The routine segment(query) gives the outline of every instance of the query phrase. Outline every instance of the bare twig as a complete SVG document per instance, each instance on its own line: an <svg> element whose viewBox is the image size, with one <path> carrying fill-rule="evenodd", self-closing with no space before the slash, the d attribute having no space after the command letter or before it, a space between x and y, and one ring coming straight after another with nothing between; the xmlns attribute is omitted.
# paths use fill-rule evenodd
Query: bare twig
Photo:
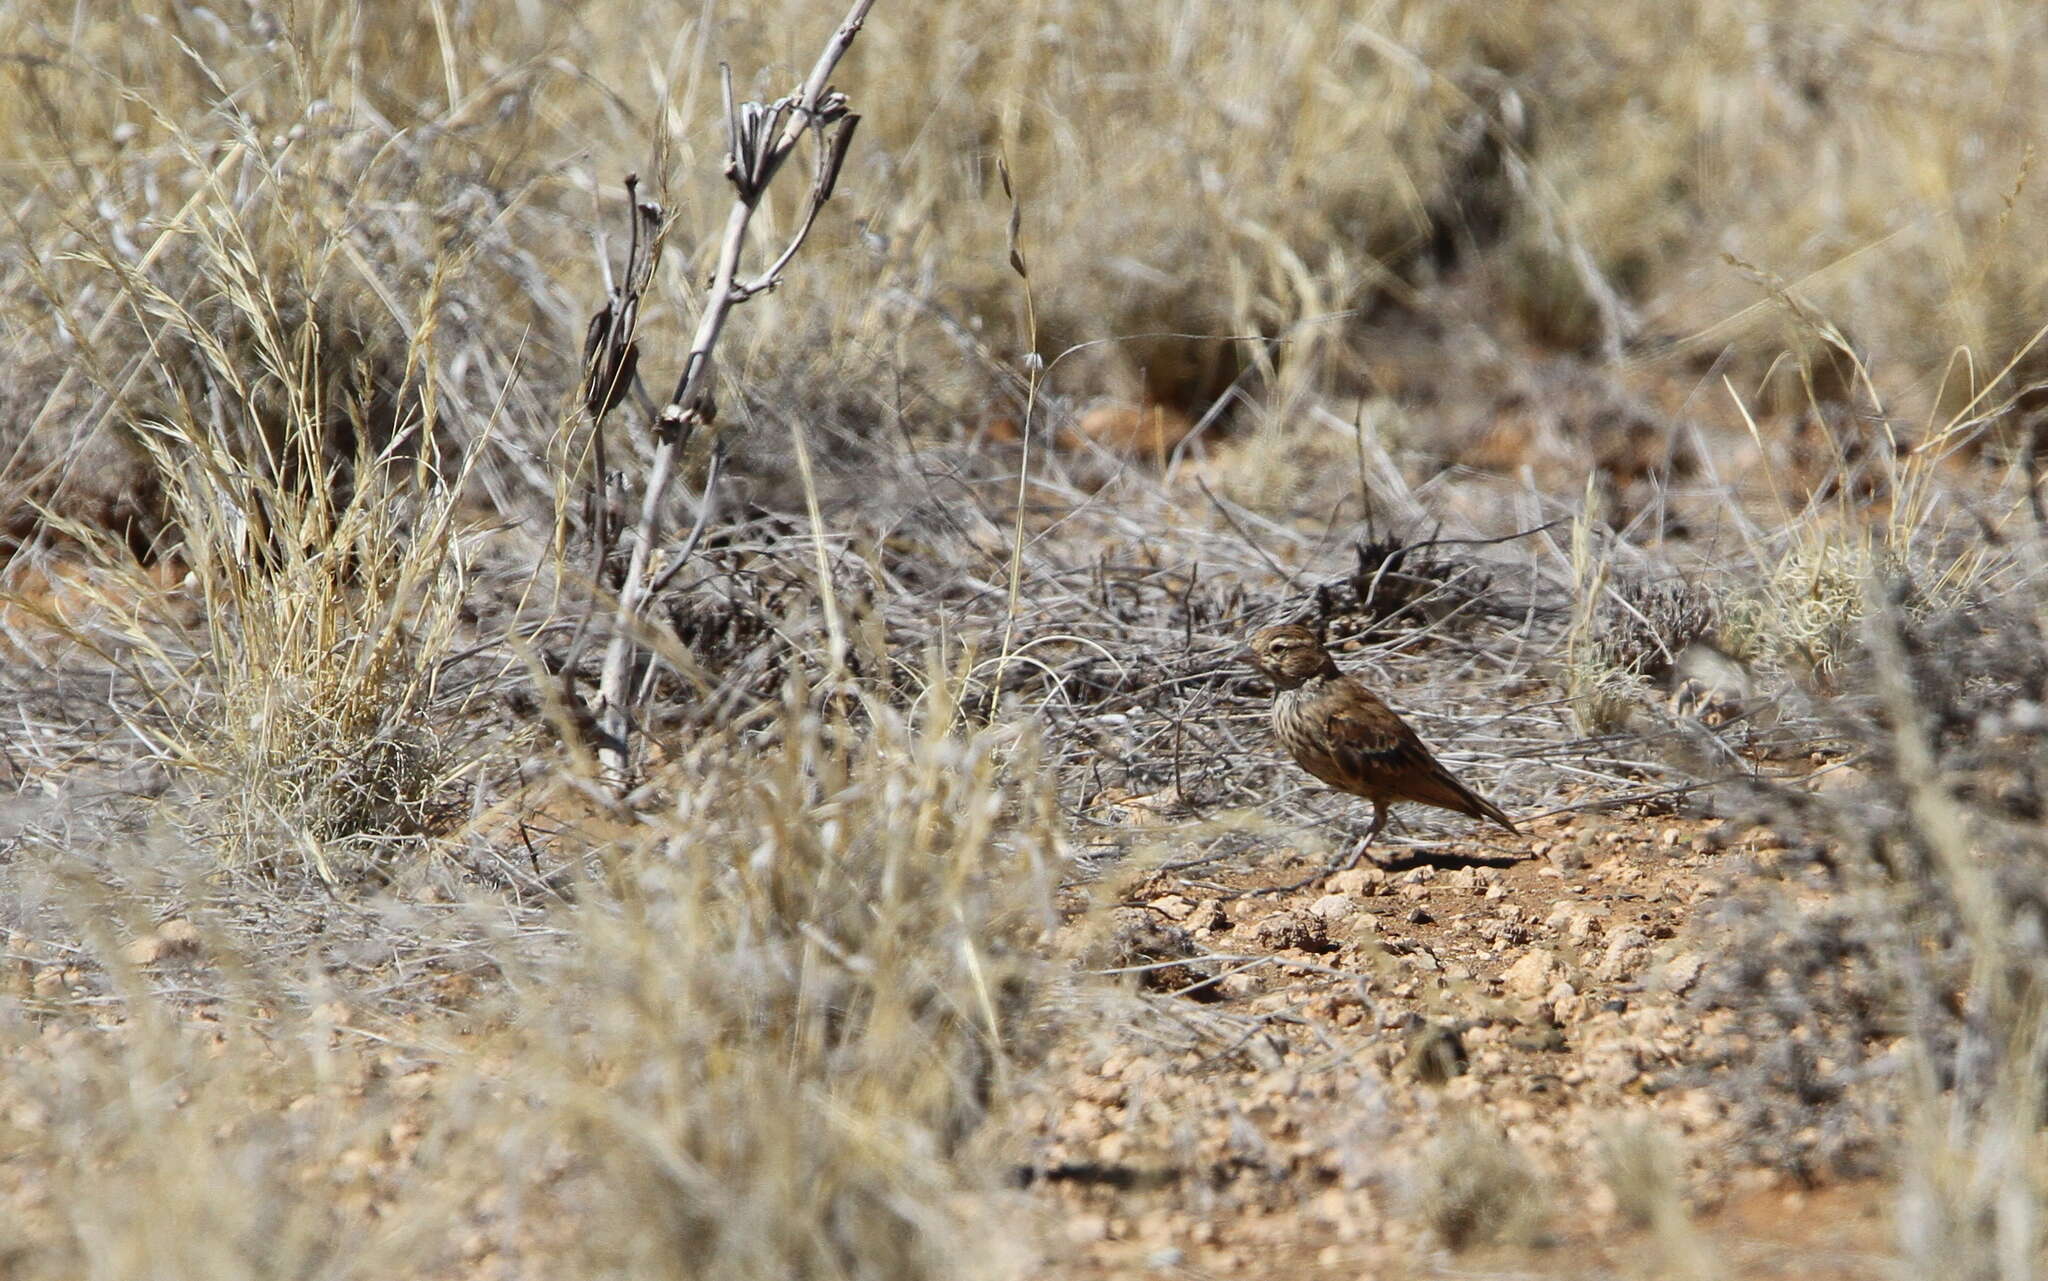
<svg viewBox="0 0 2048 1281"><path fill-rule="evenodd" d="M654 588L650 581L650 556L660 537L661 510L680 455L698 429L712 426L717 413L712 394L713 351L732 308L773 287L810 232L824 203L830 199L858 118L848 111L845 96L829 88L829 76L861 29L874 0L856 0L798 92L769 104L733 102L729 68L724 76L729 148L724 170L738 193L728 218L711 286L676 389L654 418L656 452L645 485L626 572L619 586L599 684L597 712L609 744L599 754L608 782L621 792L630 785L631 666L639 620ZM749 281L740 279L740 258L751 219L775 176L809 128L819 132L819 156L803 216L793 237L767 269ZM693 551L698 538L692 536L683 547Z"/></svg>
<svg viewBox="0 0 2048 1281"><path fill-rule="evenodd" d="M636 384L639 350L635 335L642 298L660 261L664 226L661 206L638 200L638 174L630 174L624 179L631 210L628 253L622 278L612 280L608 255L600 255L607 279L607 302L592 318L587 331L584 353L583 404L592 421L592 459L594 472L586 516L594 553L593 582L605 582L605 566L614 546L616 532L609 500L609 463L603 421Z"/></svg>

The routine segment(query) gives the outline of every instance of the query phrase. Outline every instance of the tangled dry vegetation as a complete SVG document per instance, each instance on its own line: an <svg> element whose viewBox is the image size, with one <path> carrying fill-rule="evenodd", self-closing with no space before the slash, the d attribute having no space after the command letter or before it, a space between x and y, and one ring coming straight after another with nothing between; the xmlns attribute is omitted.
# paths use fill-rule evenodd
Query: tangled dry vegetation
<svg viewBox="0 0 2048 1281"><path fill-rule="evenodd" d="M649 19L645 5L494 3L170 6L137 15L25 0L0 10L0 440L5 440L0 843L0 1271L24 1277L526 1276L839 1277L1552 1274L2033 1276L2044 1258L2048 513L2039 489L2048 197L2033 171L2048 14L1937 3L1455 4L880 4L837 76L864 113L832 201L778 289L752 297L718 347L716 425L684 451L637 650L633 773L588 703L620 576L616 542L656 448L632 396L597 454L582 394L584 329L619 262L618 180L632 170L669 217L639 332L649 385L674 377L720 244L725 62L742 97L773 98L802 78L835 16L786 0ZM1402 815L1380 866L1325 873L1367 818L1275 757L1241 637L1283 617L1318 624L1458 772L1525 822L1521 842L1431 812ZM755 244L785 243L806 215L801 184L762 201Z"/></svg>

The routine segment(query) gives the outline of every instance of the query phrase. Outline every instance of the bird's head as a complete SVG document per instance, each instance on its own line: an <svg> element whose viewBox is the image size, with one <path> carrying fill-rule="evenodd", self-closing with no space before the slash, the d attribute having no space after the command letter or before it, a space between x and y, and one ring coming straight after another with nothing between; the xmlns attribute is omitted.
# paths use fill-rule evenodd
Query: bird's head
<svg viewBox="0 0 2048 1281"><path fill-rule="evenodd" d="M1317 676L1333 673L1336 666L1314 631L1297 623L1267 627L1255 634L1241 657L1271 679L1280 689L1292 689Z"/></svg>

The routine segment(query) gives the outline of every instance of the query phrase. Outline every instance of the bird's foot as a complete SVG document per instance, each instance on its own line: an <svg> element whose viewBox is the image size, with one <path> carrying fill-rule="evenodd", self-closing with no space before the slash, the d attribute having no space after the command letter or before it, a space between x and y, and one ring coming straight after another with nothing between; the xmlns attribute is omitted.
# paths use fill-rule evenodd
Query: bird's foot
<svg viewBox="0 0 2048 1281"><path fill-rule="evenodd" d="M1366 860L1377 833L1370 833L1354 846L1346 857L1332 866L1328 874L1352 870ZM1372 860L1377 865L1378 859Z"/></svg>

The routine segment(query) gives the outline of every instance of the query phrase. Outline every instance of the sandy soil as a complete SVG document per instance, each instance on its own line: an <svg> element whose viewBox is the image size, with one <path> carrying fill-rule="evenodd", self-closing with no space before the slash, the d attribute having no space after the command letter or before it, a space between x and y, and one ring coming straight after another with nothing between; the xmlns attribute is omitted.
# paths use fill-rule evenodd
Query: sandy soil
<svg viewBox="0 0 2048 1281"><path fill-rule="evenodd" d="M1528 823L1525 839L1482 837L1299 883L1312 868L1281 850L1254 869L1200 886L1157 878L1116 907L1111 958L1144 969L1125 980L1134 995L1093 1009L1094 1027L1061 1049L1053 1086L1020 1112L1031 1189L1056 1250L1040 1274L1050 1279L1143 1276L1668 1275L1726 1268L1745 1276L1867 1276L1883 1270L1885 1189L1875 1184L1804 1188L1735 1158L1724 1099L1712 1086L1731 1020L1696 1000L1700 976L1716 962L1716 939L1698 911L1734 869L1770 868L1776 838L1702 819L1565 814Z"/></svg>

